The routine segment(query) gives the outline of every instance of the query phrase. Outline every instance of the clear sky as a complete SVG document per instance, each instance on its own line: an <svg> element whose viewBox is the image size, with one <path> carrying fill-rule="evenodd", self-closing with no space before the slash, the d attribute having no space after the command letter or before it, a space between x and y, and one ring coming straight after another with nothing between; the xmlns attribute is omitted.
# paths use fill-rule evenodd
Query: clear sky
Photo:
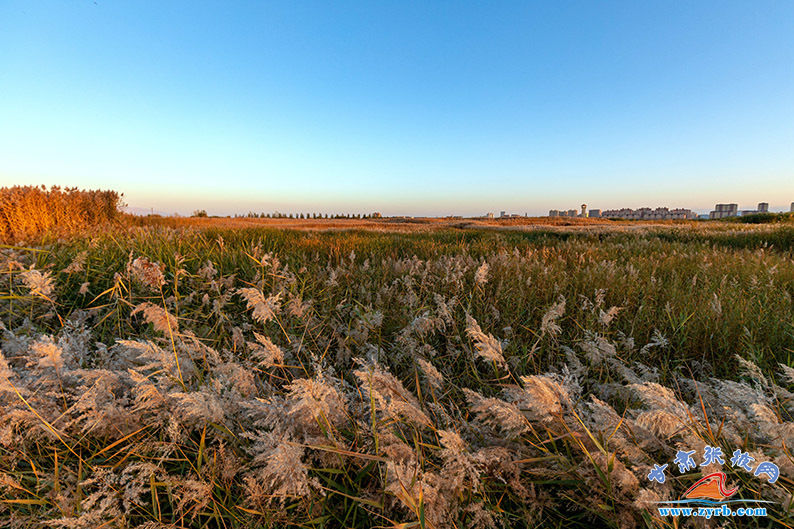
<svg viewBox="0 0 794 529"><path fill-rule="evenodd" d="M0 185L41 183L118 189L130 205L168 213L204 208L214 214L254 211L382 212L386 214L473 215L493 211L537 214L586 204L601 208L669 205L707 210L716 202L738 202L745 210L764 200L780 210L794 200L794 1L531 2L463 1L269 2L0 0Z"/></svg>

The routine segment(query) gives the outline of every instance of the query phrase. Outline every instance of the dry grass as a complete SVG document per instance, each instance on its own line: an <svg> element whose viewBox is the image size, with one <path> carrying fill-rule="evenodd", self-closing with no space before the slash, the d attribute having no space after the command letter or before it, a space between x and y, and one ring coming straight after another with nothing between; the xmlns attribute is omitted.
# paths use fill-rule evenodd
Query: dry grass
<svg viewBox="0 0 794 529"><path fill-rule="evenodd" d="M74 234L91 227L110 222L119 217L120 195L114 191L88 191L75 188L20 186L0 188L0 242L20 242L38 239L45 235L54 235L58 236Z"/></svg>
<svg viewBox="0 0 794 529"><path fill-rule="evenodd" d="M266 218L231 217L140 217L133 221L140 226L155 225L174 227L187 227L229 229L262 227L261 228L334 231L343 230L365 230L391 232L423 232L442 229L519 229L558 228L571 229L594 228L622 229L629 225L633 227L678 226L695 224L690 221L669 221L625 222L592 218L568 218L528 217L497 219L474 218L394 217L359 219L332 219Z"/></svg>
<svg viewBox="0 0 794 529"><path fill-rule="evenodd" d="M680 474L670 468L665 485L648 482L652 463L671 463L677 450L719 446L729 455L735 448L780 465L781 477L774 485L727 464L723 468L745 497L773 501L769 516L748 525L789 525L793 484L794 403L791 355L794 351L794 266L791 229L689 223L626 229L625 224L462 230L451 221L426 222L408 234L379 228L401 224L375 220L376 231L350 221L322 221L346 232L318 230L315 224L261 221L241 229L236 220L177 219L53 243L36 249L8 248L2 251L2 352L0 362L0 520L4 527L392 527L676 527L689 522L656 516L653 501L677 497L708 468Z"/></svg>

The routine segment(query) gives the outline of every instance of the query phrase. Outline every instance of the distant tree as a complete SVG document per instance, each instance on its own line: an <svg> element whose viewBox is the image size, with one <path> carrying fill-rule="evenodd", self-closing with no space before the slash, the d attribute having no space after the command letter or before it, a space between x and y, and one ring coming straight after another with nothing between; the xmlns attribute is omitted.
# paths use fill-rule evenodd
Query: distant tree
<svg viewBox="0 0 794 529"><path fill-rule="evenodd" d="M192 215L192 217L208 217L208 213L203 209L199 210L195 210Z"/></svg>

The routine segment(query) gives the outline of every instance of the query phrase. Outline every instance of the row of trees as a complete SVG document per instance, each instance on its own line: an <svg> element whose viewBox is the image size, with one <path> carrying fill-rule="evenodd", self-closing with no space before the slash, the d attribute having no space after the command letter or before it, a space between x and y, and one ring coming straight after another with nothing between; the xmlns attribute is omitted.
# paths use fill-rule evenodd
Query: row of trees
<svg viewBox="0 0 794 529"><path fill-rule="evenodd" d="M252 211L245 214L236 214L234 218L271 218L282 219L286 218L293 219L358 219L381 218L380 213L364 214L342 214L302 213L295 214L291 213L288 214L279 212L269 213L257 213ZM193 217L207 217L206 210L199 210L193 213Z"/></svg>

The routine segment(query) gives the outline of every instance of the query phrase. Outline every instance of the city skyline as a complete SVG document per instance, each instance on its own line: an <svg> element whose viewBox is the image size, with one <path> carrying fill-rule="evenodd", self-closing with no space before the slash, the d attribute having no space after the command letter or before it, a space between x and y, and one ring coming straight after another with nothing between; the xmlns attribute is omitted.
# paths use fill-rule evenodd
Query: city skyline
<svg viewBox="0 0 794 529"><path fill-rule="evenodd" d="M131 207L185 215L198 208L221 215L258 211L381 212L385 215L472 216L504 210L543 216L553 207L578 207L582 197L600 209L669 205L706 213L718 202L736 202L743 208L768 200L771 210L787 210L794 193L794 44L791 38L794 3L702 2L694 5L572 2L529 5L518 2L409 5L400 2L324 4L195 3L143 4L45 1L34 3L11 1L0 5L0 185L38 184L118 189Z"/></svg>

